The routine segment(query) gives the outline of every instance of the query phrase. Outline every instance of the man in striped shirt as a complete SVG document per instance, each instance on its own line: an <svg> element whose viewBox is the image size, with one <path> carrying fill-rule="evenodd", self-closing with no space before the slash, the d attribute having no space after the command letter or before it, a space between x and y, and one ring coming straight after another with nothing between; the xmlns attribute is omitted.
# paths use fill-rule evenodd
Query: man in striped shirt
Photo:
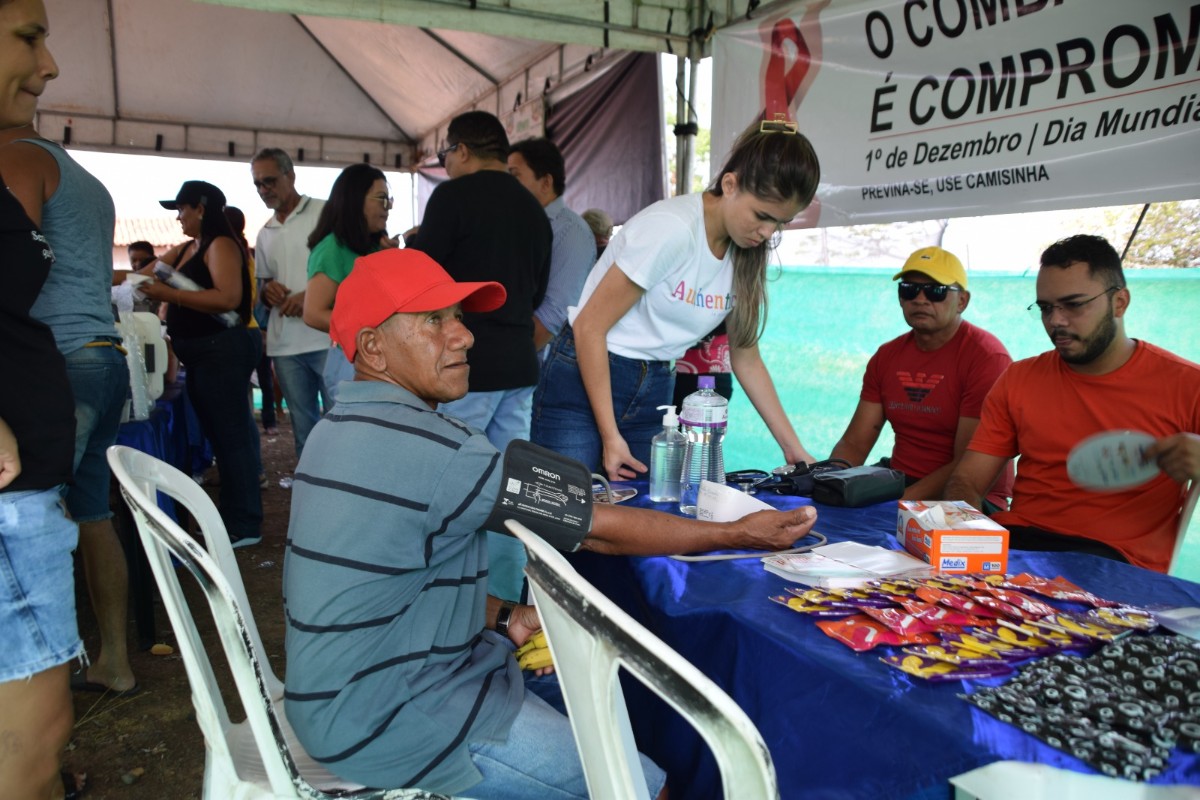
<svg viewBox="0 0 1200 800"><path fill-rule="evenodd" d="M469 370L465 356L474 339L462 323L462 311L488 311L504 302L504 288L495 282L456 283L431 259L420 252L392 249L361 258L339 290L330 332L356 367L356 381L345 385L336 408L314 428L296 472L284 581L287 622L287 713L305 749L337 775L372 787L416 787L448 794L538 796L546 786L559 787L563 797L586 797L586 786L567 718L527 690L511 651L541 627L533 607L502 602L487 593L488 557L484 525L500 490L502 458L483 433L436 411L438 405L467 393ZM705 523L640 509L603 505L594 508L593 527L580 546L597 552L643 554L735 548L783 549L809 531L816 517L814 511L761 512L734 523ZM651 797L663 791L662 770L642 759Z"/></svg>

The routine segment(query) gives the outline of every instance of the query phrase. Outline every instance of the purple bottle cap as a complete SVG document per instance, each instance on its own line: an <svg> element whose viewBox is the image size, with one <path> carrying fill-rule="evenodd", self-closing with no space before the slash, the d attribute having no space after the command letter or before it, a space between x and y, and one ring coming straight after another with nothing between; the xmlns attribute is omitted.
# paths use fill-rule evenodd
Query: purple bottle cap
<svg viewBox="0 0 1200 800"><path fill-rule="evenodd" d="M708 375L698 377L697 385L699 390L707 389L712 390L715 388L715 377Z"/></svg>

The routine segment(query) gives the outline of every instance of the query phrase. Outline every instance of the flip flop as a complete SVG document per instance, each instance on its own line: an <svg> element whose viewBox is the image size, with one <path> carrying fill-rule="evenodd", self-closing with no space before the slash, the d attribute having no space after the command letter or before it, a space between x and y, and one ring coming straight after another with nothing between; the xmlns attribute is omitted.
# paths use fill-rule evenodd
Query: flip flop
<svg viewBox="0 0 1200 800"><path fill-rule="evenodd" d="M63 800L76 800L84 795L87 791L86 776L84 784L80 784L73 773L63 770L60 775L64 788Z"/></svg>
<svg viewBox="0 0 1200 800"><path fill-rule="evenodd" d="M101 683L91 681L87 679L85 671L81 670L71 673L69 688L73 691L82 691L98 693L107 693L114 697L125 697L134 695L140 692L140 684L135 683L132 687L126 690L117 690Z"/></svg>

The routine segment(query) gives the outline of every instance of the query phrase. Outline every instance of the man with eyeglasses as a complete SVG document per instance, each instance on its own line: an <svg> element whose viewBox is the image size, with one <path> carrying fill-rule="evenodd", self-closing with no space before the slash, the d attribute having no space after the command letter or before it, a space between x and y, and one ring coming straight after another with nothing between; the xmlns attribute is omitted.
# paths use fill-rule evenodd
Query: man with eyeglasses
<svg viewBox="0 0 1200 800"><path fill-rule="evenodd" d="M464 321L476 341L468 357L471 369L470 390L465 397L442 405L440 410L484 432L495 447L502 452L513 439L529 439L533 392L539 368L535 342L534 313L546 295L550 272L552 237L550 221L538 200L508 172L509 141L501 121L487 112L471 111L452 119L447 129L447 145L436 153L451 180L439 185L430 196L419 229L406 239L406 245L428 254L458 282L497 281L505 287L507 300L494 311L465 314ZM523 583L524 549L512 536L489 534L490 582L494 594L508 600L518 600Z"/></svg>
<svg viewBox="0 0 1200 800"><path fill-rule="evenodd" d="M868 363L858 406L846 430L830 455L856 466L864 463L886 421L896 436L891 456L882 463L906 475L905 499L937 499L942 497L946 480L966 448L978 423L985 396L1012 359L997 337L961 318L970 301L966 271L957 256L939 247L925 247L914 252L893 279L898 281L899 304L910 331L880 347ZM988 494L989 509L1006 508L1012 481L1012 463Z"/></svg>
<svg viewBox="0 0 1200 800"><path fill-rule="evenodd" d="M590 270L596 260L595 239L587 222L564 204L562 195L565 190L565 161L558 147L545 137L517 141L511 148L507 160L508 170L542 205L550 222L553 235L550 276L545 297L534 313L535 347L541 352L566 324L568 307L577 303Z"/></svg>
<svg viewBox="0 0 1200 800"><path fill-rule="evenodd" d="M255 155L250 167L254 184L265 206L275 211L257 235L255 253L257 276L261 284L260 300L271 310L266 335L266 353L274 362L275 373L290 412L296 453L299 458L309 434L325 409L331 407L323 377L324 364L329 348L328 335L303 322L303 314L309 252L307 241L324 207L324 201L301 195L295 188L295 173L292 159L280 148L265 148Z"/></svg>
<svg viewBox="0 0 1200 800"><path fill-rule="evenodd" d="M994 516L1010 530L1010 548L1033 550L1072 550L1120 560L1165 573L1174 549L1184 483L1200 478L1200 366L1148 343L1128 337L1123 322L1131 301L1118 253L1100 236L1076 235L1055 243L1042 254L1037 281L1037 301L1028 308L1045 329L1055 349L1013 364L996 384L985 403L980 425L946 487L946 497L977 503L1007 459L1020 456L1011 510ZM1162 472L1141 485L1116 491L1092 492L1075 485L1068 475L1067 456L1076 445L1097 433L1127 429L1147 433L1156 440L1142 452L1143 462L1156 462Z"/></svg>

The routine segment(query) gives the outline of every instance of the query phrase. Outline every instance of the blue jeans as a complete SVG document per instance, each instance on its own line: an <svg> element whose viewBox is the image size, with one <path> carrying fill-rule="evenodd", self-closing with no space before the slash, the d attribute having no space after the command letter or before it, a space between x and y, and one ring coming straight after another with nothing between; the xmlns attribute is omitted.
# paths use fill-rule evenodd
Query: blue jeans
<svg viewBox="0 0 1200 800"><path fill-rule="evenodd" d="M90 522L108 519L112 516L109 499L111 473L106 458L106 450L115 442L125 403L130 391L130 378L125 356L113 346L82 347L65 356L68 377L75 401L76 432L74 458L74 479L66 494L67 507L76 523Z"/></svg>
<svg viewBox="0 0 1200 800"><path fill-rule="evenodd" d="M250 377L261 355L262 341L259 332L236 326L215 335L174 340L175 351L186 367L186 387L202 429L212 445L220 473L219 510L231 539L261 536L262 508L259 484L261 466L258 454L258 432L247 397Z"/></svg>
<svg viewBox="0 0 1200 800"><path fill-rule="evenodd" d="M534 394L530 441L582 462L594 471L601 470L602 443L578 367L574 338L570 326L566 326L553 342ZM662 430L663 413L658 406L671 403L674 381L673 362L635 360L609 353L608 358L614 411L619 431L625 440L633 457L649 465L651 438Z"/></svg>
<svg viewBox="0 0 1200 800"><path fill-rule="evenodd" d="M439 412L456 418L484 432L489 440L499 451L504 452L510 442L516 439L529 439L533 387L523 387L518 389L487 392L470 392L459 400L439 405ZM523 590L526 555L524 547L517 539L506 534L488 531L488 554L489 564L488 587L489 593L504 600L519 601Z"/></svg>
<svg viewBox="0 0 1200 800"><path fill-rule="evenodd" d="M30 677L81 655L83 650L76 623L73 556L78 540L78 526L66 516L59 488L0 493L0 643L0 683Z"/></svg>
<svg viewBox="0 0 1200 800"><path fill-rule="evenodd" d="M354 364L347 359L343 350L336 345L332 345L326 353L323 368L323 378L327 389L329 400L327 411L335 404L340 382L354 380L355 374Z"/></svg>
<svg viewBox="0 0 1200 800"><path fill-rule="evenodd" d="M483 774L483 781L467 789L465 793L476 800L526 800L530 798L547 798L551 800L586 800L589 795L569 718L541 697L549 690L557 687L557 679L551 676L535 680L543 684L551 681L555 686L537 686L537 694L527 682L525 698L504 743L498 744L473 742L469 744L472 761ZM640 759L651 799L657 797L666 782L665 773L643 754Z"/></svg>
<svg viewBox="0 0 1200 800"><path fill-rule="evenodd" d="M296 453L299 458L309 434L321 417L323 407L326 412L333 406L322 376L326 353L325 349L300 354L273 357L276 375L291 416Z"/></svg>

